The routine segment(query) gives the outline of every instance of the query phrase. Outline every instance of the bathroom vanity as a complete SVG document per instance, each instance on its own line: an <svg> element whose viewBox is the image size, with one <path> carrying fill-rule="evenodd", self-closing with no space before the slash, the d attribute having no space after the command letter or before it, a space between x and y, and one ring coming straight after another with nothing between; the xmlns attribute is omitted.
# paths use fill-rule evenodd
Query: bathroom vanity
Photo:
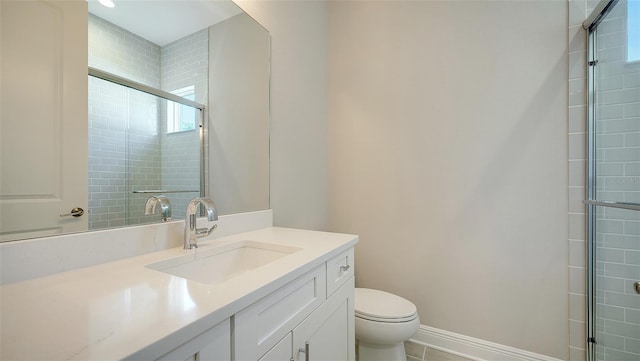
<svg viewBox="0 0 640 361"><path fill-rule="evenodd" d="M0 288L2 306L0 358L10 360L57 359L201 360L355 360L353 300L354 294L354 246L359 238L350 235L270 227L212 240L200 241L196 250L175 248L21 282L6 284Z"/></svg>

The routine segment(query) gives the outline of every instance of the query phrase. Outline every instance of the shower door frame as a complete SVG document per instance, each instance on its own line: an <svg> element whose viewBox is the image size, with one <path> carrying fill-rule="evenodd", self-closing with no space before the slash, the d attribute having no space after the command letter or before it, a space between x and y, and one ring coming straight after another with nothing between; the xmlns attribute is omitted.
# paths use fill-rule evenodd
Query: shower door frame
<svg viewBox="0 0 640 361"><path fill-rule="evenodd" d="M111 73L92 67L88 67L88 75L92 77L108 81L112 83L136 90L142 92L170 101L194 108L200 111L199 123L200 153L200 196L203 197L206 195L206 175L207 170L206 157L205 135L207 132L207 125L205 111L207 110L205 105L179 96L169 92L151 87ZM160 193L183 193L189 191L165 191ZM136 193L150 193L154 194L160 191L137 191Z"/></svg>
<svg viewBox="0 0 640 361"><path fill-rule="evenodd" d="M595 112L595 65L597 64L596 55L596 46L597 36L595 30L596 25L592 28L587 28L587 85L588 89L587 110L587 134L586 145L587 155L586 166L587 170L586 195L586 200L590 200L595 199ZM587 348L587 359L590 361L595 361L595 288L596 275L595 262L595 241L596 205L585 201L587 222L586 237L586 251L587 263L586 274L587 316L586 318L587 336L586 344Z"/></svg>
<svg viewBox="0 0 640 361"><path fill-rule="evenodd" d="M608 201L598 201L596 193L596 130L595 126L596 118L597 91L595 81L598 62L597 55L597 27L607 14L618 4L619 0L601 0L583 23L583 27L587 32L587 132L586 147L587 151L586 170L586 198L584 202L586 206L586 258L587 264L586 274L587 314L586 320L587 336L586 342L587 348L587 360L592 361L596 360L596 275L596 207L607 207L640 211L640 204Z"/></svg>
<svg viewBox="0 0 640 361"><path fill-rule="evenodd" d="M208 124L206 121L207 117L206 113L208 110L205 105L185 98L169 92L146 85L121 76L92 67L88 67L88 76L138 91L152 95L158 98L184 105L199 110L200 114L198 121L200 168L199 181L200 185L198 190L200 197L205 197L207 193L208 189L206 182L208 169L207 158L207 144ZM192 193L192 190L134 190L133 193L151 194L182 193ZM201 217L205 215L205 210L201 207L200 212Z"/></svg>

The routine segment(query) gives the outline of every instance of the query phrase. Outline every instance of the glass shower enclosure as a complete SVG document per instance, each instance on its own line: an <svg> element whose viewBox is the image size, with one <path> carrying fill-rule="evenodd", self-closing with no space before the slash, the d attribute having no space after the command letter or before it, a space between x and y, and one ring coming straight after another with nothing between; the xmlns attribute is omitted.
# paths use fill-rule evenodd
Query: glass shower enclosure
<svg viewBox="0 0 640 361"><path fill-rule="evenodd" d="M204 105L193 102L193 87L183 88L179 94L165 92L95 68L89 68L89 142L88 146L89 162L89 229L93 230L159 222L162 217L159 207L153 215L144 214L147 198L154 196L164 196L171 202L171 219L184 219L188 202L193 198L204 196Z"/></svg>
<svg viewBox="0 0 640 361"><path fill-rule="evenodd" d="M588 360L609 361L640 360L640 0L605 0L600 3L584 24L588 32L588 50L589 112L587 148L587 206L588 294Z"/></svg>

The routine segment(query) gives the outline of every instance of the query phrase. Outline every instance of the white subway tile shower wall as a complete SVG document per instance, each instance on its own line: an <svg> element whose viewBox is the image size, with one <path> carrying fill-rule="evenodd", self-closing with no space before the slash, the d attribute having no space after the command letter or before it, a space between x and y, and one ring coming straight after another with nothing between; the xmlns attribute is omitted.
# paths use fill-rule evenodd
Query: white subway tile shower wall
<svg viewBox="0 0 640 361"><path fill-rule="evenodd" d="M170 92L190 86L194 86L194 100L202 104L206 104L208 77L208 30L205 29L166 45L161 50L161 83L162 89ZM200 164L199 129L177 133L167 134L166 112L162 112L160 119L162 154L162 188L180 190L200 190ZM171 195L174 217L183 219L188 201L198 196L199 192L194 193L176 193Z"/></svg>
<svg viewBox="0 0 640 361"><path fill-rule="evenodd" d="M599 99L598 147L599 171L604 176L598 180L600 198L636 202L640 197L638 184L633 181L638 179L637 162L628 162L629 158L637 155L640 150L637 141L640 121L638 112L640 99L637 81L640 75L637 67L623 65L623 59L612 59L610 54L621 54L620 47L624 45L620 24L614 25L610 22L608 30L606 22L601 29L599 60L612 62L601 67L598 86L604 93ZM603 269L598 276L598 282L604 288L598 296L597 308L600 345L596 356L598 360L637 359L639 341L629 335L640 335L640 311L632 299L631 290L624 287L622 279L631 277L640 273L637 263L637 237L640 226L636 215L631 215L627 212L606 209L598 214L598 268ZM572 75L569 80L569 137L572 149L569 161L570 253L570 360L585 360L586 309L585 282L585 222L584 207L581 202L585 194L584 186L586 153L579 154L584 138L580 139L586 130L586 65L578 61L570 63ZM581 57L586 58L586 32L579 26L599 1L569 1L569 50L575 60ZM616 12L624 12L626 7L622 1L617 7ZM608 18L625 16L614 12ZM615 96L622 100L613 100Z"/></svg>
<svg viewBox="0 0 640 361"><path fill-rule="evenodd" d="M89 14L88 29L89 56L88 65L156 88L160 88L160 47L153 43L96 16Z"/></svg>
<svg viewBox="0 0 640 361"><path fill-rule="evenodd" d="M89 215L89 228L94 229L144 223L159 220L160 215L144 216L144 203L149 194L133 194L133 190L168 189L175 190L194 189L194 193L175 193L166 195L171 199L173 218L183 218L188 200L199 195L200 185L199 130L167 135L166 101L98 79L89 78L89 127L90 137L89 154ZM170 91L189 85L195 85L195 101L203 103L207 96L206 92L208 60L208 32L203 30L167 45L162 48L100 18L89 15L89 65L153 87Z"/></svg>
<svg viewBox="0 0 640 361"><path fill-rule="evenodd" d="M597 199L626 202L640 202L640 113L640 63L628 63L625 58L627 5L625 0L621 0L598 27L597 50L598 63L595 80L597 89L596 137ZM631 286L640 276L640 212L598 207L596 215L596 260L597 264L596 321L597 335L596 360L608 361L615 360L640 360L640 300Z"/></svg>
<svg viewBox="0 0 640 361"><path fill-rule="evenodd" d="M155 125L155 114L134 114L132 109L147 108L154 112L158 105L155 97L130 90L102 80L90 78L90 105L89 130L90 134L100 133L99 141L90 140L89 151L90 186L89 199L90 229L119 226L140 223L137 215L143 216L142 211L134 213L128 212L126 206L131 187L135 187L140 182L156 187L160 185L158 142L155 127L142 127L142 123ZM109 102L104 102L103 97L110 94ZM94 96L95 92L99 92L100 96ZM99 188L92 185L100 184Z"/></svg>
<svg viewBox="0 0 640 361"><path fill-rule="evenodd" d="M159 169L160 164L158 131L156 122L158 103L156 97L138 92L109 82L90 77L89 84L89 229L99 229L140 223L144 203L136 210L127 211L131 190L143 186L147 188L157 188L161 187ZM153 87L160 87L160 47L104 20L89 14L89 66L101 69Z"/></svg>

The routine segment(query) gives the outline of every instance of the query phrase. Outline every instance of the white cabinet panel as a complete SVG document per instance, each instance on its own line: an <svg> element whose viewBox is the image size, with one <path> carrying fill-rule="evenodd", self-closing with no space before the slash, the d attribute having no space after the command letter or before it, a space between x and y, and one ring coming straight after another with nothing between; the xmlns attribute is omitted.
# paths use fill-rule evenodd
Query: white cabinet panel
<svg viewBox="0 0 640 361"><path fill-rule="evenodd" d="M353 303L354 281L353 276L329 299L293 330L293 352L294 360L299 361L307 360L306 353L308 349L308 360L313 361L355 360L355 341L353 311Z"/></svg>
<svg viewBox="0 0 640 361"><path fill-rule="evenodd" d="M290 332L277 344L263 356L258 361L290 361L292 353L292 336Z"/></svg>
<svg viewBox="0 0 640 361"><path fill-rule="evenodd" d="M227 319L205 332L167 354L159 358L159 360L166 361L184 360L211 361L227 361L231 360L231 331L230 320Z"/></svg>
<svg viewBox="0 0 640 361"><path fill-rule="evenodd" d="M326 281L325 264L315 269L276 291L245 309L235 314L235 354L237 360L256 360L271 348L326 299Z"/></svg>
<svg viewBox="0 0 640 361"><path fill-rule="evenodd" d="M350 247L350 249L331 259L326 262L327 268L327 297L329 297L347 280L354 275L354 269L355 265L354 260L354 249Z"/></svg>

